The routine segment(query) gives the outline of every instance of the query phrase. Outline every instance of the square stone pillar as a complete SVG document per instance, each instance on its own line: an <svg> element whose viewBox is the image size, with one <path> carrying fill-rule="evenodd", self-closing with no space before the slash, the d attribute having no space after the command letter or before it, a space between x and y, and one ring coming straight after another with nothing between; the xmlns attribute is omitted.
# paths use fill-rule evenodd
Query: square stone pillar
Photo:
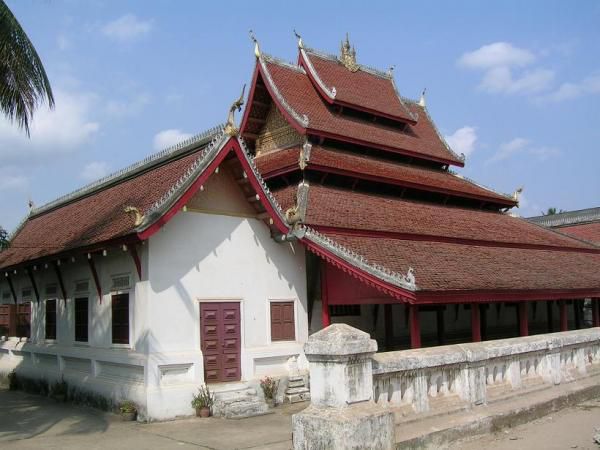
<svg viewBox="0 0 600 450"><path fill-rule="evenodd" d="M394 417L392 413L373 402L373 391L372 356L377 350L377 344L368 334L344 324L333 324L309 337L304 347L305 354L309 362L310 376L311 406L293 417L293 445L296 450L323 449L369 449L386 450L394 447Z"/></svg>

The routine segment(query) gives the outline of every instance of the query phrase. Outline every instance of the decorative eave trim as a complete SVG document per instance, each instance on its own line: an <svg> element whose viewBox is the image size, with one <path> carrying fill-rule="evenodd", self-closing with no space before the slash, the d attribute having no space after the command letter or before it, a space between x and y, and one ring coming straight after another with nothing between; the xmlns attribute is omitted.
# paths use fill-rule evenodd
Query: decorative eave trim
<svg viewBox="0 0 600 450"><path fill-rule="evenodd" d="M261 54L258 60L262 74L268 84L268 89L275 97L277 101L286 112L290 116L304 129L308 128L309 124L309 117L305 114L301 115L292 108L280 92L275 83L267 67L266 61L289 68L296 67L294 70L298 67L287 63L283 63L269 55ZM306 74L304 70L300 68L301 73Z"/></svg>
<svg viewBox="0 0 600 450"><path fill-rule="evenodd" d="M415 113L411 112L405 102L403 97L401 96L397 87L393 76L390 76L389 79L393 87L395 93L398 99L402 106L409 116L410 117L411 117L415 124L418 122L419 117L418 113Z"/></svg>
<svg viewBox="0 0 600 450"><path fill-rule="evenodd" d="M243 139L239 137L231 138L223 132L219 135L215 136L209 145L198 157L175 184L164 194L162 198L149 208L144 215L144 222L135 230L141 239L146 239L171 218L183 205L179 204L193 194L212 173L230 151L235 151L245 171L251 172L250 181L260 197L278 229L285 233L289 232L289 227L281 207L267 186L256 166L248 148Z"/></svg>
<svg viewBox="0 0 600 450"><path fill-rule="evenodd" d="M503 193L487 186L477 182L470 178L458 173L448 169L448 173L458 178L468 182L480 188L491 192L500 196L504 197L512 203L513 207L519 203L515 201L513 196L509 194Z"/></svg>
<svg viewBox="0 0 600 450"><path fill-rule="evenodd" d="M306 65L308 71L310 75L315 81L328 98L333 101L335 98L337 93L336 88L332 86L331 89L327 86L325 84L318 74L311 61L306 51L302 48L300 48L300 52L302 60Z"/></svg>
<svg viewBox="0 0 600 450"><path fill-rule="evenodd" d="M465 159L466 159L464 154L457 154L448 144L435 123L432 119L430 115L426 106L422 106L417 102L410 100L411 103L417 106L422 109L427 118L432 125L435 132L440 140L448 151L456 158L458 162L458 166L464 167Z"/></svg>
<svg viewBox="0 0 600 450"><path fill-rule="evenodd" d="M200 154L191 165L170 189L166 192L152 205L144 212L142 222L135 230L140 232L146 229L175 203L179 197L193 182L207 167L215 158L220 151L227 140L228 136L222 129L219 134L215 135L209 144Z"/></svg>
<svg viewBox="0 0 600 450"><path fill-rule="evenodd" d="M162 150L107 176L89 184L68 194L62 196L46 204L32 210L30 214L26 220L48 211L54 209L83 197L87 196L101 189L117 183L140 172L169 159L180 153L184 153L187 151L202 145L210 141L214 136L222 131L224 125L219 125Z"/></svg>
<svg viewBox="0 0 600 450"><path fill-rule="evenodd" d="M345 261L351 265L383 281L399 288L414 292L418 290L415 279L413 269L409 268L407 274L403 275L392 271L380 265L369 262L365 257L339 244L333 240L309 227L305 227L304 239L308 240L327 250Z"/></svg>

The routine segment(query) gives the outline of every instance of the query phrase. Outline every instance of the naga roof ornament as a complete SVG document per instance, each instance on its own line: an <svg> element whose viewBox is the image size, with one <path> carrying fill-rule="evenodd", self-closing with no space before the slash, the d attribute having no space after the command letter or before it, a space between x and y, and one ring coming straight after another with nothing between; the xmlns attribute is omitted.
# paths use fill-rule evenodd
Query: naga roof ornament
<svg viewBox="0 0 600 450"><path fill-rule="evenodd" d="M422 92L418 103L419 105L420 106L424 108L426 107L426 88L424 88Z"/></svg>
<svg viewBox="0 0 600 450"><path fill-rule="evenodd" d="M298 40L298 44L297 44L299 49L304 49L304 45L300 34L294 29L294 31L293 29L294 34Z"/></svg>
<svg viewBox="0 0 600 450"><path fill-rule="evenodd" d="M354 73L358 71L360 67L356 61L356 52L355 47L350 45L348 32L346 34L346 39L341 44L341 51L339 60L348 70Z"/></svg>
<svg viewBox="0 0 600 450"><path fill-rule="evenodd" d="M240 97L232 104L229 110L228 118L224 130L226 134L233 137L239 135L239 129L236 127L234 115L236 110L241 112L241 108L244 103L244 97L245 89L246 85L244 84Z"/></svg>

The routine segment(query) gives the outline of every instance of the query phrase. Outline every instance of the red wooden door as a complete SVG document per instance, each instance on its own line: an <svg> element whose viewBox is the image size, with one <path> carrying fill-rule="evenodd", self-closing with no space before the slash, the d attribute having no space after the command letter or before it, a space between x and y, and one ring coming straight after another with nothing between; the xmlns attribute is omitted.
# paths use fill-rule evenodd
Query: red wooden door
<svg viewBox="0 0 600 450"><path fill-rule="evenodd" d="M240 306L238 302L208 302L200 304L201 347L203 352L205 382L218 382L239 381L241 377L241 367L240 356L241 352L240 331Z"/></svg>

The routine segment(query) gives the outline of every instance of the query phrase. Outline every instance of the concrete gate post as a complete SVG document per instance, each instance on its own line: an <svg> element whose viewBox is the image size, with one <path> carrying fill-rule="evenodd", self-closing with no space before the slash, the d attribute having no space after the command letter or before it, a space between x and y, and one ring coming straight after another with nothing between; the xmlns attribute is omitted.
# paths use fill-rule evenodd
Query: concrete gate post
<svg viewBox="0 0 600 450"><path fill-rule="evenodd" d="M372 356L377 350L377 344L368 334L344 324L333 324L309 337L304 347L305 354L309 362L310 376L311 406L292 417L293 431L293 446L295 450L338 449L369 449L386 450L394 447L394 414L373 402L373 391Z"/></svg>

